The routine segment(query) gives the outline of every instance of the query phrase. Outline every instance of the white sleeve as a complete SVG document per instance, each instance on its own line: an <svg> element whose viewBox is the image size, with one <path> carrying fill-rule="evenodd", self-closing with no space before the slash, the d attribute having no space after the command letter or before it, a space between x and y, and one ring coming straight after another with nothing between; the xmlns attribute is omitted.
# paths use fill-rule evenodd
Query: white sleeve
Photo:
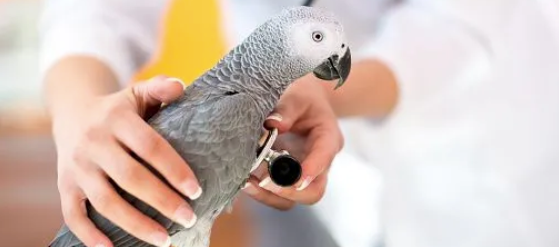
<svg viewBox="0 0 559 247"><path fill-rule="evenodd" d="M70 55L85 55L94 57L100 60L110 67L117 76L120 84L124 85L129 82L135 72L150 58L157 46L161 22L169 1L105 0L45 0L39 22L40 52L40 72L42 76L57 60Z"/></svg>
<svg viewBox="0 0 559 247"><path fill-rule="evenodd" d="M396 111L402 108L417 107L419 101L424 104L430 99L465 87L476 77L485 76L490 65L491 49L488 39L481 30L476 30L475 25L458 18L453 18L453 14L445 14L438 10L432 10L427 6L405 2L394 7L386 13L380 24L380 28L373 42L366 46L361 56L365 58L375 58L385 63L394 73L398 82L400 93L400 98Z"/></svg>

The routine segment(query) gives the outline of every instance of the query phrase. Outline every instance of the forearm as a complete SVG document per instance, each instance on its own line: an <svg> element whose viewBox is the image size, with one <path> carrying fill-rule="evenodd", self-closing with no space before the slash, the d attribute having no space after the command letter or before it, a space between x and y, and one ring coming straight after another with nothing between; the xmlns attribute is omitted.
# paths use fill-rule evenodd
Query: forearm
<svg viewBox="0 0 559 247"><path fill-rule="evenodd" d="M382 118L389 114L396 104L398 99L398 88L395 76L389 68L381 62L377 60L363 60L352 65L352 70L347 81L343 86L336 90L332 90L331 85L326 85L331 104L334 110L339 117L355 117L353 116Z"/></svg>
<svg viewBox="0 0 559 247"><path fill-rule="evenodd" d="M46 73L44 81L44 95L49 113L53 119L64 113L71 112L73 106L78 105L91 98L97 96L109 94L118 90L119 85L115 75L109 67L95 58L84 56L71 56L62 59L51 67Z"/></svg>
<svg viewBox="0 0 559 247"><path fill-rule="evenodd" d="M84 0L80 1L60 0L46 0L42 6L39 24L40 50L39 59L41 79L45 82L44 86L46 102L51 115L56 115L92 96L110 93L125 85L132 79L137 70L151 58L156 47L160 29L160 21L170 1L98 0Z"/></svg>

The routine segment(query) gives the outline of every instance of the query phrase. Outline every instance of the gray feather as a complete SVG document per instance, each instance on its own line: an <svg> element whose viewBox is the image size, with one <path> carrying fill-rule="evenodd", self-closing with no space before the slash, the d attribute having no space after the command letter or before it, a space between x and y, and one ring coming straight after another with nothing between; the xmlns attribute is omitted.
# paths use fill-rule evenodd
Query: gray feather
<svg viewBox="0 0 559 247"><path fill-rule="evenodd" d="M151 207L123 191L119 190L124 198L146 215L156 220L165 227L173 238L175 246L207 246L211 226L216 218L229 203L234 199L243 183L248 178L251 165L255 158L258 138L261 133L261 127L265 117L258 109L253 98L244 93L238 93L234 95L226 95L227 91L222 91L206 86L201 87L195 84L186 90L184 97L176 103L168 106L151 119L150 124L169 141L169 142L188 163L198 179L204 192L197 200L191 201L186 198L199 219L196 225L190 229L186 229L163 216ZM89 212L90 217L100 230L106 234L116 246L152 246L127 233L97 213L94 208L90 207ZM84 246L65 226L60 232L51 246Z"/></svg>

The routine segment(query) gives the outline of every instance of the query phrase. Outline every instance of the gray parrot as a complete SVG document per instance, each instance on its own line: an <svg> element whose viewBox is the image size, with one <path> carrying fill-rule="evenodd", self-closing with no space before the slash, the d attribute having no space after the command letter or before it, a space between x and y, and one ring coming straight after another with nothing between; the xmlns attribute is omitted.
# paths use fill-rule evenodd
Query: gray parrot
<svg viewBox="0 0 559 247"><path fill-rule="evenodd" d="M292 82L310 73L323 80L338 80L336 87L342 86L349 74L351 66L351 56L341 24L332 13L313 7L292 7L284 10L258 27L241 43L224 56L215 66L195 80L185 91L180 99L164 107L147 122L164 137L190 166L198 179L204 193L196 200L187 200L198 218L196 224L188 229L170 220L151 207L126 192L113 183L119 194L133 206L165 227L172 238L173 247L208 247L212 225L217 216L230 205L248 179L257 153L259 139L263 134L263 125L266 118L273 110L281 95ZM110 222L88 204L88 216L103 233L107 235L117 247L139 247L151 245L136 238ZM64 225L51 243L50 247L67 247L84 246L80 240ZM145 163L143 164L161 178L160 174Z"/></svg>

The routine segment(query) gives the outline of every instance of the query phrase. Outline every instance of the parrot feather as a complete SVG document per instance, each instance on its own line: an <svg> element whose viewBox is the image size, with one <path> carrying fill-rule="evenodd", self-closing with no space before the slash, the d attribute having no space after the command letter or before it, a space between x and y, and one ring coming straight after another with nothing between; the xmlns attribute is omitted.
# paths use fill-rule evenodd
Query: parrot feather
<svg viewBox="0 0 559 247"><path fill-rule="evenodd" d="M273 110L282 94L292 82L312 72L321 79L340 79L339 86L348 77L350 66L350 53L340 24L332 14L319 9L307 7L288 8L255 29L252 34L220 60L215 66L202 75L186 88L181 98L167 105L147 121L158 133L162 135L190 166L202 188L203 194L194 201L184 196L199 220L189 230L163 216L155 209L113 184L117 192L128 202L144 214L158 222L165 227L172 238L173 247L208 247L212 225L217 217L231 206L242 186L247 180L256 157L259 140L263 133L262 127L266 118ZM105 218L87 202L88 217L117 247L135 247L152 246L131 235ZM80 247L85 245L64 225L51 243L51 247ZM163 181L163 177L149 165L133 154L135 158ZM324 37L318 40L317 33Z"/></svg>

